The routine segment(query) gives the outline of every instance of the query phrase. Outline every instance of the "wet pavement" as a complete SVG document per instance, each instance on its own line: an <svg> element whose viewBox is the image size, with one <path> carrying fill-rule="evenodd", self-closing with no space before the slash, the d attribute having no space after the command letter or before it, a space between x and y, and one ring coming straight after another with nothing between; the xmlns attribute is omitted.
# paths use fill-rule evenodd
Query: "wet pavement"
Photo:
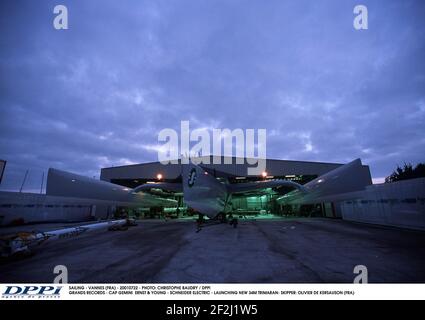
<svg viewBox="0 0 425 320"><path fill-rule="evenodd" d="M225 224L213 224L205 226L200 232L196 232L196 224L190 220L141 220L138 226L130 228L126 231L95 231L72 238L48 242L36 248L34 256L0 264L0 283L48 283L54 280L53 268L57 265L64 265L68 268L69 282L76 283L321 283L352 283L355 276L353 270L356 265L364 265L368 268L369 282L397 283L402 282L413 283L418 282L425 283L425 232L373 226L321 218L295 218L289 219L240 220L237 229ZM43 230L43 225L37 225L36 230ZM55 225L45 226L52 229Z"/></svg>

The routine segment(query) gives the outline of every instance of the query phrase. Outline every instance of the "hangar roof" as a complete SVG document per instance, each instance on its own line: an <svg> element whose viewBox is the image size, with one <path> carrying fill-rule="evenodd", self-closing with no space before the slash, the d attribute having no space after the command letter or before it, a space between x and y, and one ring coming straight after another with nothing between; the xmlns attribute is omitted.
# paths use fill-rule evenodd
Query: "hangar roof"
<svg viewBox="0 0 425 320"><path fill-rule="evenodd" d="M108 181L116 179L139 179L143 180L150 179L156 179L157 174L161 174L166 180L170 180L177 179L181 173L181 160L179 159L177 164L170 164L164 165L159 162L153 162L105 168L101 168L101 180ZM342 165L338 163L332 163L305 161L284 160L266 159L266 170L268 175L273 176L304 175L322 175ZM239 177L247 177L247 167L255 167L255 165L249 165L248 160L250 159L233 157L220 157L207 156L194 158L198 160L203 160L201 166L207 170L215 170L219 176L221 175ZM369 166L363 166L365 170L369 171ZM222 164L214 164L214 157L217 162Z"/></svg>

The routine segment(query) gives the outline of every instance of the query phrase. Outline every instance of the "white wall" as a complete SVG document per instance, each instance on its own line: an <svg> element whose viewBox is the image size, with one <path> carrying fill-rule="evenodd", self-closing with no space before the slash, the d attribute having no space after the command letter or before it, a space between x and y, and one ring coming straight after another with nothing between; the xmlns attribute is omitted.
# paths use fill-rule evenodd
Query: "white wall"
<svg viewBox="0 0 425 320"><path fill-rule="evenodd" d="M416 229L425 230L425 178L419 178L410 180L368 186L364 191L355 193L351 200L345 200L340 202L340 206L343 219L354 221ZM345 194L345 198L350 199L349 194Z"/></svg>

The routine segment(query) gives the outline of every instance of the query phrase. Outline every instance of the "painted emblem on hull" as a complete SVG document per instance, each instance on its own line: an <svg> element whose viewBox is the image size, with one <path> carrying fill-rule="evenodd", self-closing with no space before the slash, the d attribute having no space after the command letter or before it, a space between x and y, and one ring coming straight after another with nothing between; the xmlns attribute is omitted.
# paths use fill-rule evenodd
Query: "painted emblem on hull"
<svg viewBox="0 0 425 320"><path fill-rule="evenodd" d="M188 186L191 187L193 186L197 177L197 173L195 168L192 168L189 174L188 179Z"/></svg>

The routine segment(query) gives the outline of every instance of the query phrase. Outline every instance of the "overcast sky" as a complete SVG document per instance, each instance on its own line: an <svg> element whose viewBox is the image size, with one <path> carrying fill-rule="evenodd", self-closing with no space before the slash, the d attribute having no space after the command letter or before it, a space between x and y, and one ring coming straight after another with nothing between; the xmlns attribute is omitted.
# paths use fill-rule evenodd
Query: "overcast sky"
<svg viewBox="0 0 425 320"><path fill-rule="evenodd" d="M373 178L385 177L399 164L425 162L425 1L387 0L382 1L300 0L295 1L219 0L113 1L97 0L83 1L47 0L31 1L3 0L0 5L0 159L9 160L10 178L15 169L23 174L26 167L36 172L52 167L97 177L102 167L158 160L156 149L158 133L163 128L179 128L181 120L190 120L191 128L264 128L268 130L267 153L268 158L333 162L347 162L358 157L370 167ZM361 3L369 9L369 30L356 31L353 27L353 7ZM53 7L58 4L65 4L69 11L69 30L53 29ZM33 179L39 179L41 173L32 173Z"/></svg>

